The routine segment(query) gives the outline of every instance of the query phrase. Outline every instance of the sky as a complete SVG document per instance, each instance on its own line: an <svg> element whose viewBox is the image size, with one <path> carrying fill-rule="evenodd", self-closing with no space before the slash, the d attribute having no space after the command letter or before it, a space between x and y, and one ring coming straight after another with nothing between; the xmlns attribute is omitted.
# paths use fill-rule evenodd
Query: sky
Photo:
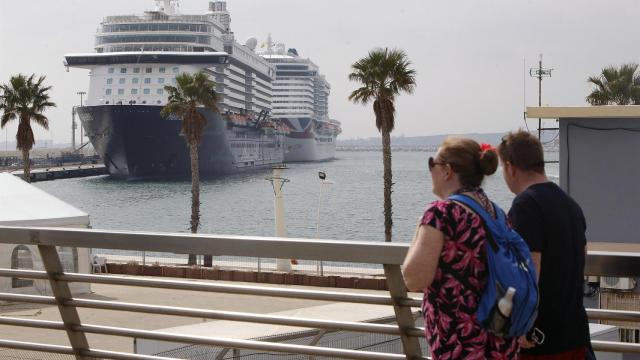
<svg viewBox="0 0 640 360"><path fill-rule="evenodd" d="M538 105L538 80L529 77L529 68L535 67L542 52L544 68L553 68L552 78L543 80L542 105L571 106L585 105L585 96L592 90L586 79L606 66L640 61L640 28L637 23L640 6L639 0L483 0L330 0L320 1L298 0L228 0L228 7L232 17L231 27L240 44L253 35L262 43L270 32L275 42L281 42L317 63L331 85L330 116L342 122L342 139L378 137L371 104L365 106L350 103L347 96L359 86L347 79L351 65L374 48L385 47L404 49L417 73L417 86L413 94L401 94L396 101L396 128L393 135L415 136L506 131L524 126L523 115L524 104ZM52 140L56 143L70 143L71 109L81 101L77 92L88 90L88 70L72 69L67 73L62 63L64 54L93 51L95 33L102 19L109 15L140 14L154 7L153 0L26 0L20 1L0 0L0 83L7 83L12 75L19 73L46 75L46 84L53 86L51 96L57 107L46 112L50 120L50 132L34 128L37 139ZM206 0L181 0L182 14L202 14L208 9ZM1 131L0 142L15 136L16 125Z"/></svg>

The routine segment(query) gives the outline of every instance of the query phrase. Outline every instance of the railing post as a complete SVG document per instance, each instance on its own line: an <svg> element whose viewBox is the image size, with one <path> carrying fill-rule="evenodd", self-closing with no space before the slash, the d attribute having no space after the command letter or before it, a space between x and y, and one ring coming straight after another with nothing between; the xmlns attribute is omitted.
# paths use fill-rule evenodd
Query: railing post
<svg viewBox="0 0 640 360"><path fill-rule="evenodd" d="M406 329L415 327L415 322L410 307L400 305L399 300L407 298L407 293L400 267L400 265L393 265L383 264L383 266L390 294L394 304L394 310L397 321L398 327L401 333L401 340L403 345L404 353L408 359L418 358L422 356L421 350L418 338L407 335Z"/></svg>
<svg viewBox="0 0 640 360"><path fill-rule="evenodd" d="M72 298L72 296L68 283L64 281L58 281L55 279L56 275L63 273L64 270L55 246L51 245L37 245L46 271L48 275L53 295L54 296L71 345L75 353L76 360L88 360L89 358L82 355L82 351L89 350L89 346L84 332L74 331L73 326L82 325L76 307L63 305L65 301Z"/></svg>

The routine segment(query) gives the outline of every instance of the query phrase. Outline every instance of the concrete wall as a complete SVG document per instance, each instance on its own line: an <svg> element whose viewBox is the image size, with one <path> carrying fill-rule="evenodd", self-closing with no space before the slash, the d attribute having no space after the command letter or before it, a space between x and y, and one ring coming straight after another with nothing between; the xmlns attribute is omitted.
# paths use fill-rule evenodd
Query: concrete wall
<svg viewBox="0 0 640 360"><path fill-rule="evenodd" d="M630 118L606 119L600 118L574 119L560 119L560 185L581 205L587 220L587 240L591 242L615 242L640 243L640 236L636 230L640 219L640 118Z"/></svg>

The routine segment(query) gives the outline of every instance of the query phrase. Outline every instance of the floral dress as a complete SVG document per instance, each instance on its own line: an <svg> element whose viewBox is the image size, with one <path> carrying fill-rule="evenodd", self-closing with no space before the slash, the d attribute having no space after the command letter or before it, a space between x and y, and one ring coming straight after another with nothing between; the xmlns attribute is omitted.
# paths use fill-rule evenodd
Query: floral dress
<svg viewBox="0 0 640 360"><path fill-rule="evenodd" d="M432 284L424 290L423 311L425 326L425 333L433 359L513 359L517 357L518 346L516 338L503 338L495 336L482 329L476 318L478 303L486 285L487 277L485 245L486 235L482 221L478 215L455 202L444 200L432 203L425 211L422 223L434 227L444 234L444 241L437 270ZM466 279L466 285L456 279Z"/></svg>

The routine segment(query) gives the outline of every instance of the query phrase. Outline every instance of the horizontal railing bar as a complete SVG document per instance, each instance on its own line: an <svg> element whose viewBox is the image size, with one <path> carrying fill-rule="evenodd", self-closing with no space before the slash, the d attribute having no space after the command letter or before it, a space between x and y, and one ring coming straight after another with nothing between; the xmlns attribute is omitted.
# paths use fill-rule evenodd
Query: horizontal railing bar
<svg viewBox="0 0 640 360"><path fill-rule="evenodd" d="M0 339L0 348L7 348L23 350L43 352L53 353L75 355L74 350L69 346L52 345L48 344L26 342L20 341L4 340Z"/></svg>
<svg viewBox="0 0 640 360"><path fill-rule="evenodd" d="M21 302L42 304L49 305L56 305L55 297L51 296L31 295L22 294L4 293L0 293L0 300L4 301L13 302Z"/></svg>
<svg viewBox="0 0 640 360"><path fill-rule="evenodd" d="M103 350L89 349L91 350L80 351L81 355L91 357L97 359L127 360L183 360L178 358L172 358L164 357L149 355L143 355L139 354L127 353L108 351Z"/></svg>
<svg viewBox="0 0 640 360"><path fill-rule="evenodd" d="M17 326L24 327L39 328L53 330L65 330L64 323L57 321L40 320L30 319L25 319L12 317L0 316L0 325Z"/></svg>
<svg viewBox="0 0 640 360"><path fill-rule="evenodd" d="M292 297L290 291L295 292L298 299L349 302L378 305L393 305L391 298L383 295L374 295L334 292L323 292L303 290L286 290L275 288L267 288L255 286L229 285L207 283L203 284L196 284L187 281L125 277L109 275L98 275L71 273L65 273L54 276L56 281L82 282L132 286L140 286L158 288L215 292L280 297ZM27 270L0 269L0 276L13 277L21 277L31 279L47 279L49 275L45 271ZM413 297L399 300L401 306L422 307L422 299ZM254 288L261 294L251 292ZM147 285L139 284L146 281ZM264 289L268 293L262 293ZM338 296L340 300L333 296Z"/></svg>
<svg viewBox="0 0 640 360"><path fill-rule="evenodd" d="M400 335L398 327L394 325L336 321L308 319L280 316L224 311L211 310L166 306L150 305L130 303L107 301L79 299L71 299L64 302L64 306L71 306L98 309L146 313L162 315L168 315L203 318L221 320L259 323L311 328L334 329L349 331L378 333L394 335Z"/></svg>
<svg viewBox="0 0 640 360"><path fill-rule="evenodd" d="M637 322L640 321L640 312L636 311L613 310L609 309L601 309L587 308L586 311L589 319L598 320L605 320L628 321L633 321Z"/></svg>
<svg viewBox="0 0 640 360"><path fill-rule="evenodd" d="M34 279L44 279L44 280L48 279L48 275L45 271L29 270L24 270L10 269L0 268L0 277L14 277Z"/></svg>
<svg viewBox="0 0 640 360"><path fill-rule="evenodd" d="M640 344L632 343L615 342L609 341L596 340L592 340L591 342L593 350L598 351L610 352L621 353L640 353Z"/></svg>
<svg viewBox="0 0 640 360"><path fill-rule="evenodd" d="M277 288L258 286L212 283L205 283L175 280L155 279L136 277L130 277L107 275L101 275L79 274L60 274L55 276L55 280L73 282L85 282L129 286L171 289L248 295L257 296L285 297L289 298L313 300L359 303L378 305L392 305L392 299L387 295L364 294L306 290Z"/></svg>
<svg viewBox="0 0 640 360"><path fill-rule="evenodd" d="M63 354L74 355L74 350L69 346L52 345L48 344L27 342L7 340L0 340L0 348L7 348L32 351ZM172 358L126 353L91 349L87 350L81 351L81 355L97 358L102 358L118 360L180 360L176 358Z"/></svg>
<svg viewBox="0 0 640 360"><path fill-rule="evenodd" d="M141 338L172 342L197 344L215 346L227 348L238 348L289 353L344 358L350 359L393 360L406 360L405 355L331 348L275 343L251 340L245 340L184 335L170 333L103 326L91 325L73 325L72 330L77 331L98 334Z"/></svg>
<svg viewBox="0 0 640 360"><path fill-rule="evenodd" d="M167 252L190 254L211 254L217 256L240 256L270 258L292 258L312 260L337 261L355 263L391 264L397 265L402 264L409 247L409 243L395 243L356 241L316 240L292 238L176 233L142 232L86 229L32 227L14 227L0 226L0 243L13 244L50 245L86 248L99 248L125 250Z"/></svg>
<svg viewBox="0 0 640 360"><path fill-rule="evenodd" d="M398 300L400 306L413 307L421 308L422 306L422 299L418 298L410 297L407 298Z"/></svg>

